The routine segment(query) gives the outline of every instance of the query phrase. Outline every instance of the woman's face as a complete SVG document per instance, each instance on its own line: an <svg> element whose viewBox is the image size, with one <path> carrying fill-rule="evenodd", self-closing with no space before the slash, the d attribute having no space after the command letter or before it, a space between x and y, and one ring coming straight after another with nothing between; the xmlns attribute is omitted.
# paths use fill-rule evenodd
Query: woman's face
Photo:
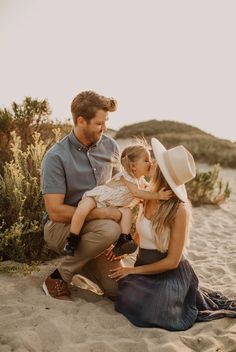
<svg viewBox="0 0 236 352"><path fill-rule="evenodd" d="M157 178L158 166L157 162L154 160L151 161L151 165L150 167L148 176L155 182L156 177Z"/></svg>

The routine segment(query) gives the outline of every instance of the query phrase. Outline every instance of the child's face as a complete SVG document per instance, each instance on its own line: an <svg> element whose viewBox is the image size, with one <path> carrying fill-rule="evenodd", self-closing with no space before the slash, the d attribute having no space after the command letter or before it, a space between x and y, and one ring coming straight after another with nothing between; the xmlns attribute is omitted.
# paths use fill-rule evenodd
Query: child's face
<svg viewBox="0 0 236 352"><path fill-rule="evenodd" d="M133 162L133 172L135 176L136 177L138 178L142 176L148 176L149 174L150 169L151 165L151 157L149 152L145 150L135 162Z"/></svg>

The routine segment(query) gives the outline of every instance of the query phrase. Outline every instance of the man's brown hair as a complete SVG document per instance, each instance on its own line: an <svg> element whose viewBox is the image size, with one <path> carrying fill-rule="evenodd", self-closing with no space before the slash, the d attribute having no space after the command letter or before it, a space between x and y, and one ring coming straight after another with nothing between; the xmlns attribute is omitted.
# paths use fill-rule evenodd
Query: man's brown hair
<svg viewBox="0 0 236 352"><path fill-rule="evenodd" d="M75 126L77 123L77 119L80 115L81 116L88 122L96 115L97 110L102 110L111 112L115 111L117 107L117 103L115 99L111 98L107 98L107 97L100 95L93 91L85 91L80 93L73 99L73 100L71 104L71 111L73 119Z"/></svg>

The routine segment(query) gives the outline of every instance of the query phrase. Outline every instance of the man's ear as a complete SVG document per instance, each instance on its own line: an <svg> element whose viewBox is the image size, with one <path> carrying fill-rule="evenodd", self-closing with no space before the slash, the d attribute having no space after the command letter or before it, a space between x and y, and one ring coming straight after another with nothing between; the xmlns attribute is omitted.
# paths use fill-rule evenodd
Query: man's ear
<svg viewBox="0 0 236 352"><path fill-rule="evenodd" d="M77 125L80 125L81 126L82 124L83 126L86 121L82 116L78 116L76 122L77 120Z"/></svg>

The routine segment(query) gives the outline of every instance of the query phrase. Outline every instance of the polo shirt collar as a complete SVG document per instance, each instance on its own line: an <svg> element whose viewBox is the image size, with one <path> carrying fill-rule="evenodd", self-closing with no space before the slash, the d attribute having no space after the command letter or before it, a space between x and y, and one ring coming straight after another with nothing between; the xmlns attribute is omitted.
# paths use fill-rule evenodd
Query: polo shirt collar
<svg viewBox="0 0 236 352"><path fill-rule="evenodd" d="M71 143L72 144L79 150L84 149L86 150L97 147L100 144L103 137L103 135L99 140L99 141L95 143L90 146L89 147L84 145L79 141L75 135L74 130L72 130L69 135L69 140Z"/></svg>

